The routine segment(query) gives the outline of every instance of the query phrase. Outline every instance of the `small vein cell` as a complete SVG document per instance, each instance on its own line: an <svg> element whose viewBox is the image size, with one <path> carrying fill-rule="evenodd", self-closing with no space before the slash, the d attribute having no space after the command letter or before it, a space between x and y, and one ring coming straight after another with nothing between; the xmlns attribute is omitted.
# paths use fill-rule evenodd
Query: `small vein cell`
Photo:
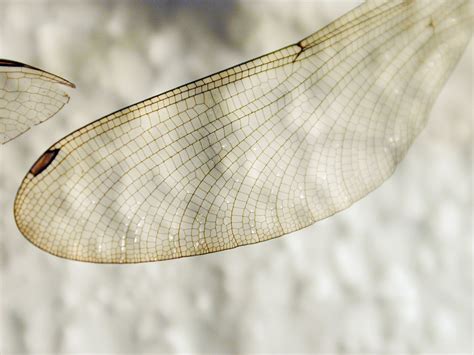
<svg viewBox="0 0 474 355"><path fill-rule="evenodd" d="M432 104L473 36L473 0L370 0L315 33L292 45L122 109L79 129L57 142L34 164L19 188L14 207L16 223L24 236L38 247L54 255L75 260L100 263L137 263L200 255L269 240L303 228L345 209L375 189L391 176L426 123ZM62 106L58 103L38 101L44 108ZM436 27L427 26L434 17Z"/></svg>
<svg viewBox="0 0 474 355"><path fill-rule="evenodd" d="M64 89L67 87L74 88L74 84L60 77L29 65L14 61L5 59L0 59L0 101L0 143L3 144L19 136L33 126L45 121L57 113L70 99ZM39 103L49 103L46 105Z"/></svg>

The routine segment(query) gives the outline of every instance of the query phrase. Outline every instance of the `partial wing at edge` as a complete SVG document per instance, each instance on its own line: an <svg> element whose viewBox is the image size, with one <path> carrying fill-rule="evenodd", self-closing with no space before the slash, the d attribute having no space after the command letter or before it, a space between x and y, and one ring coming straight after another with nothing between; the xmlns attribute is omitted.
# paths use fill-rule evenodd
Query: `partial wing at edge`
<svg viewBox="0 0 474 355"><path fill-rule="evenodd" d="M48 119L58 112L69 100L69 97L63 89L65 85L74 89L75 85L62 78L34 67L18 62L4 59L0 59L0 143L3 144L13 139L26 131L31 127L40 123Z"/></svg>

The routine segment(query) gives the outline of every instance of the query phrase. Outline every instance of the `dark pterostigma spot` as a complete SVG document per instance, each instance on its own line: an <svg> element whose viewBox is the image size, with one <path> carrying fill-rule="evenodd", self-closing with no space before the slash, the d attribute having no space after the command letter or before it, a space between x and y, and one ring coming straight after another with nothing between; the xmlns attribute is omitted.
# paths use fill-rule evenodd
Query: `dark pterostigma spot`
<svg viewBox="0 0 474 355"><path fill-rule="evenodd" d="M34 175L32 176L36 176L38 175L42 172L50 165L57 155L60 149L52 149L54 150L49 150L44 153L34 164L30 170L30 173Z"/></svg>

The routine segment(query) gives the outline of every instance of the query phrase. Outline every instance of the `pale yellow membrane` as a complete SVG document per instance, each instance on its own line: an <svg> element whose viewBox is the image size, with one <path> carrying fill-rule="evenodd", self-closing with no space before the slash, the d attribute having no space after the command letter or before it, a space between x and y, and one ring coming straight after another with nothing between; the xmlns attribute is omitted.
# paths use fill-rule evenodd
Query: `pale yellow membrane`
<svg viewBox="0 0 474 355"><path fill-rule="evenodd" d="M129 263L162 260L209 253L267 240L301 229L346 208L383 183L392 173L424 126L434 101L472 36L473 10L470 0L438 1L369 1L299 43L183 86L113 113L78 130L53 145L45 154L55 159L42 159L40 167L27 174L18 192L15 204L15 218L20 231L35 245L55 255L76 260L105 263Z"/></svg>

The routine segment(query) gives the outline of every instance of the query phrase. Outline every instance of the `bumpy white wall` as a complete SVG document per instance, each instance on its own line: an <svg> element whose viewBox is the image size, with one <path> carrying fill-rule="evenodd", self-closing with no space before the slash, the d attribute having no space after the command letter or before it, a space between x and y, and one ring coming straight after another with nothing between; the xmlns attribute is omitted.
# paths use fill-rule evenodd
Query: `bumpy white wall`
<svg viewBox="0 0 474 355"><path fill-rule="evenodd" d="M154 94L296 41L355 6L359 1L223 1L207 2L150 0L143 2L1 0L0 5L0 57L23 61L61 75L77 84L70 102L60 114L0 149L1 254L1 319L0 352L41 353L75 352L142 353L193 351L198 352L393 352L409 351L467 353L472 347L472 116L472 44L437 102L428 125L394 176L376 192L346 211L295 234L269 242L212 255L160 263L121 266L85 264L58 259L31 246L16 229L11 212L17 186L35 159L52 143L69 132L105 114Z"/></svg>

